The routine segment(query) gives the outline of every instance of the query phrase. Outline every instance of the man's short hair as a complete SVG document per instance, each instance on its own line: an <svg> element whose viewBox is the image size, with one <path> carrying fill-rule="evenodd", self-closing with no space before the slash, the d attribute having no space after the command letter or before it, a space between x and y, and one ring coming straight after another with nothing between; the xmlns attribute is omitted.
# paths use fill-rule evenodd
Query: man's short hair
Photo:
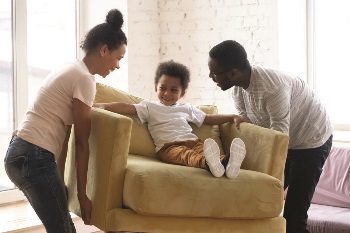
<svg viewBox="0 0 350 233"><path fill-rule="evenodd" d="M250 66L249 62L247 58L247 54L243 46L237 42L233 40L227 40L218 44L211 49L209 53L209 56L217 61L219 66L223 68L236 68L241 70L245 70L250 67Z"/></svg>

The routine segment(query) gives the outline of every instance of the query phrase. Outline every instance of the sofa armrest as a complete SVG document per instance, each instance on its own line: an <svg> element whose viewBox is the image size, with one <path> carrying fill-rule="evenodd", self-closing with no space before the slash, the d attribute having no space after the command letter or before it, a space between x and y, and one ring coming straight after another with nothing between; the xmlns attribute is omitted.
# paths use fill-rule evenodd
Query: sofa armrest
<svg viewBox="0 0 350 233"><path fill-rule="evenodd" d="M87 194L92 202L92 206L91 223L101 229L105 229L105 221L107 212L112 209L122 206L122 200L124 180L128 153L129 149L132 121L130 118L114 113L102 109L92 108L91 125L91 131L89 139L89 144L90 152L87 179ZM74 213L80 216L80 206L77 197L77 185L76 180L75 157L74 130L70 138L67 158L65 172L65 182L68 188L69 197L68 202L69 210Z"/></svg>
<svg viewBox="0 0 350 233"><path fill-rule="evenodd" d="M285 162L288 150L289 137L285 134L274 130L265 128L248 123L242 123L240 126L240 130L237 129L234 123L227 123L220 126L220 135L223 146L225 152L229 151L230 145L232 140L237 137L242 139L246 146L246 156L241 167L243 169L256 171L268 174L282 181L284 173Z"/></svg>

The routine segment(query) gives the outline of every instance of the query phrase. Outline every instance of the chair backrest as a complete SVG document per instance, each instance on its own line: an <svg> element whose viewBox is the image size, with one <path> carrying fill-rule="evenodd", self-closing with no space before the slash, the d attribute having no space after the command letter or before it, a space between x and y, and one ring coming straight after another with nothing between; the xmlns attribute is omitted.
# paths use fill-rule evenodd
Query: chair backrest
<svg viewBox="0 0 350 233"><path fill-rule="evenodd" d="M153 140L151 136L148 131L147 124L138 124L134 116L129 116L133 121L130 143L129 152L131 154L135 154L153 157L155 157L155 148ZM141 102L143 98L138 97L104 84L98 83L96 85L97 93L96 91L95 101L96 103L119 102L134 104ZM218 144L223 153L222 144L220 138L220 134L219 127L217 126L204 125L199 128L192 123L193 133L203 140L210 137L214 139ZM207 114L214 114L218 112L217 107L213 105L201 105L197 107Z"/></svg>
<svg viewBox="0 0 350 233"><path fill-rule="evenodd" d="M233 138L240 138L244 141L246 148L246 155L241 166L242 169L256 171L271 175L282 181L283 179L286 157L288 149L289 138L288 135L274 130L265 128L248 123L241 123L239 131L233 123L227 123L220 126L220 132L223 145L225 151L229 150L231 142Z"/></svg>

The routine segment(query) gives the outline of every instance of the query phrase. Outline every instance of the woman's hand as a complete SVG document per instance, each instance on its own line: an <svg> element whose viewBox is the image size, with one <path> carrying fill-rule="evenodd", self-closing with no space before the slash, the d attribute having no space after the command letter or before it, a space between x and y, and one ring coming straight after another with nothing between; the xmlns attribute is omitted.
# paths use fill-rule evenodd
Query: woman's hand
<svg viewBox="0 0 350 233"><path fill-rule="evenodd" d="M82 195L79 195L78 193L78 197L80 205L82 218L84 222L85 225L91 225L91 214L92 206L91 201L87 196L86 194Z"/></svg>

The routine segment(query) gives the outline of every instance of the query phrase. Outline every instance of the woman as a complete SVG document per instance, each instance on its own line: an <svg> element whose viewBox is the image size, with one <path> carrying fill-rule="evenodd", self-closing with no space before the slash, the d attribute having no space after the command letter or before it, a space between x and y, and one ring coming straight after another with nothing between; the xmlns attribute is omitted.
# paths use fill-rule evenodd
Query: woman
<svg viewBox="0 0 350 233"><path fill-rule="evenodd" d="M63 178L68 142L72 125L74 124L76 156L77 182L78 196L83 220L85 224L90 224L91 202L86 193L86 186L89 152L88 140L90 132L91 110L96 90L95 79L93 75L97 74L104 77L119 67L119 62L123 57L126 51L127 39L121 28L124 20L120 10L114 9L108 12L105 23L97 25L88 32L80 47L86 52L84 58L68 64L49 74L45 80L36 97L14 134L9 146L5 159L5 169L10 179L26 196L49 233L56 232L76 232L68 210L67 199Z"/></svg>

